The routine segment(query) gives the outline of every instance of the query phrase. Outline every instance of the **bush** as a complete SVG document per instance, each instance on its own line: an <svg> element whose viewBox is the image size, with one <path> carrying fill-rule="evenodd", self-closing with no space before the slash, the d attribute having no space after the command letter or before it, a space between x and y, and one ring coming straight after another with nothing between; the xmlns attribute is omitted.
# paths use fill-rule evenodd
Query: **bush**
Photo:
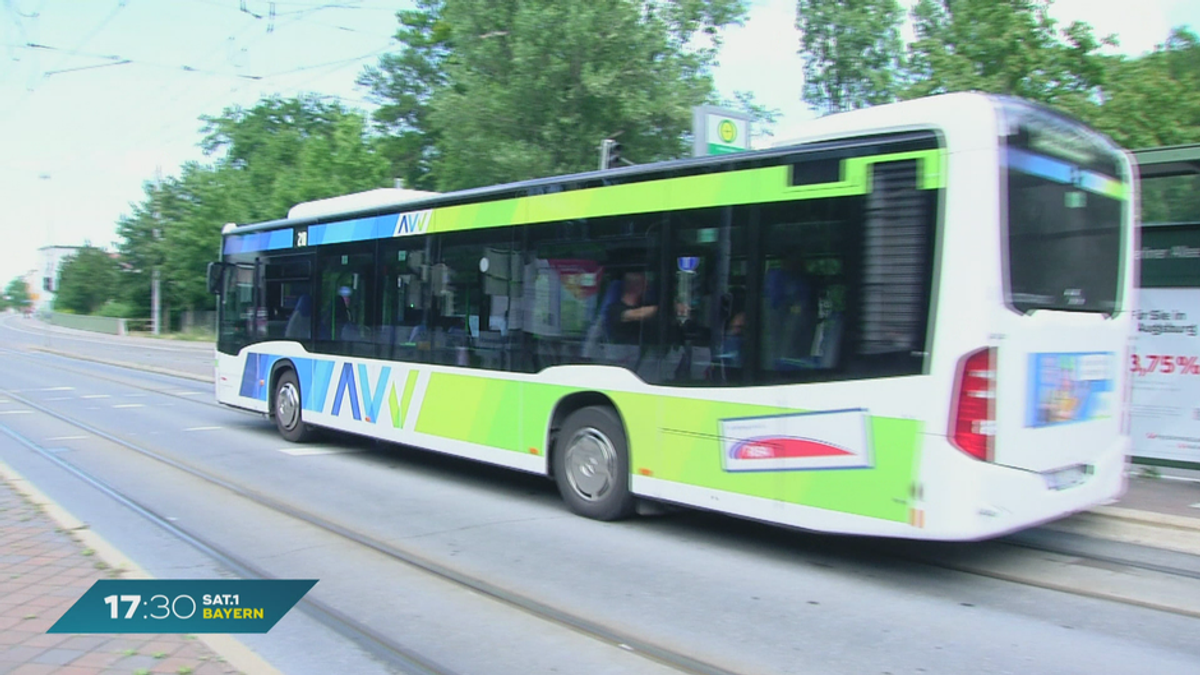
<svg viewBox="0 0 1200 675"><path fill-rule="evenodd" d="M135 310L130 304L115 300L107 300L94 314L98 316L114 318L135 318Z"/></svg>

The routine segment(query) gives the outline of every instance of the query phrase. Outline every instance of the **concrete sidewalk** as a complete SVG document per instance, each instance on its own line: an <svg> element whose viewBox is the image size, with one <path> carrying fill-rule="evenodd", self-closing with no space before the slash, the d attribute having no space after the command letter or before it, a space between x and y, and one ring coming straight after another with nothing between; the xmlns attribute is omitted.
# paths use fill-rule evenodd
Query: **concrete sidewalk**
<svg viewBox="0 0 1200 675"><path fill-rule="evenodd" d="M183 675L212 675L243 672L276 675L276 671L230 636L150 635L72 635L45 633L97 580L108 578L146 578L146 574L5 466L0 463L0 675L33 675L54 673L64 675L130 675L160 673Z"/></svg>

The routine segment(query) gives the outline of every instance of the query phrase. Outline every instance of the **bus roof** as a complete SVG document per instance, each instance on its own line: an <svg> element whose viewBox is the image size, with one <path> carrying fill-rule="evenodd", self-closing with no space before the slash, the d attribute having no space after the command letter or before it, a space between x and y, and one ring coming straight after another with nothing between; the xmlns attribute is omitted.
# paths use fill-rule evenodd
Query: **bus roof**
<svg viewBox="0 0 1200 675"><path fill-rule="evenodd" d="M485 202L539 190L556 191L568 183L602 185L607 181L634 182L652 179L669 171L702 172L706 166L752 161L794 152L799 149L818 151L836 144L840 147L847 141L869 143L872 136L929 129L937 126L938 120L959 116L973 107L978 113L1002 100L1020 104L1065 118L1051 109L1018 99L974 92L961 92L934 96L830 115L811 121L802 136L777 142L770 148L713 156L685 158L599 171L554 176L443 193L385 188L298 204L289 211L287 218L226 228L223 235L236 235L288 227L301 226L472 202Z"/></svg>
<svg viewBox="0 0 1200 675"><path fill-rule="evenodd" d="M438 196L439 193L426 191L397 188L379 188L371 190L301 203L294 206L288 212L287 219L291 220L341 214L372 209L396 208Z"/></svg>

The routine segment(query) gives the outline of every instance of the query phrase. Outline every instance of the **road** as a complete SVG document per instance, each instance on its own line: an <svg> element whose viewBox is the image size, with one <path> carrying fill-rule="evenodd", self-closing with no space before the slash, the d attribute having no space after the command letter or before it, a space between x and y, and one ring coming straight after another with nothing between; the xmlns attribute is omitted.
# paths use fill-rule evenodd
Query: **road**
<svg viewBox="0 0 1200 675"><path fill-rule="evenodd" d="M189 533L273 577L321 579L309 596L440 671L466 674L727 672L742 673L1194 673L1200 660L1199 618L1191 614L1197 581L1009 545L914 546L798 533L705 513L687 512L603 524L569 515L547 480L406 448L341 437L306 446L288 445L262 417L213 405L209 383L38 352L53 340L58 351L189 373L200 379L211 367L211 346L135 342L41 331L17 317L3 316L0 327L0 457L158 577L185 578L229 575L229 569L64 471L63 463L102 481ZM399 666L320 623L313 612L293 611L268 635L247 637L244 642L285 673L398 672ZM1055 575L1090 581L1076 593L1047 589ZM1138 598L1177 600L1182 611L1164 611ZM1126 588L1135 588L1135 602L1113 601Z"/></svg>
<svg viewBox="0 0 1200 675"><path fill-rule="evenodd" d="M208 342L193 342L130 336L118 337L49 325L35 319L24 319L17 315L0 313L0 345L21 350L33 350L81 358L95 359L103 362L124 364L147 370L173 373L199 380L212 381L215 359L213 344Z"/></svg>

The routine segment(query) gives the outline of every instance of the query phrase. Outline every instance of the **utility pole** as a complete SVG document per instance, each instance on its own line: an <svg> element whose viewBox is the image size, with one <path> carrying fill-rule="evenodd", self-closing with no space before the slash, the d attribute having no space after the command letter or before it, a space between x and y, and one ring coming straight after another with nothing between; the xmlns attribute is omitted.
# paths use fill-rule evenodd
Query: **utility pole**
<svg viewBox="0 0 1200 675"><path fill-rule="evenodd" d="M153 262L151 295L152 309L152 329L153 335L158 336L161 332L161 304L160 281L160 266L158 244L160 236L160 213L159 208L161 180L161 166L157 166L155 174L155 190L153 202L153 210L154 228L152 229L154 258Z"/></svg>

